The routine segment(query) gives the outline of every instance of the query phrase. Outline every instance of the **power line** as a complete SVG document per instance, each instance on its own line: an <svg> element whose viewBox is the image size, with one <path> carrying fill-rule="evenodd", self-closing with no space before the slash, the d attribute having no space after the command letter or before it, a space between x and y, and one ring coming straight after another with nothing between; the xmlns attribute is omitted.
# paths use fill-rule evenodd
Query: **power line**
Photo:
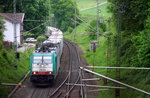
<svg viewBox="0 0 150 98"><path fill-rule="evenodd" d="M16 45L15 50L16 51L17 51L17 47L18 47L17 43L17 39L16 35L17 37L16 31L17 33L16 28L16 22L17 24L16 15L16 0L13 0L13 8L14 20L14 44Z"/></svg>
<svg viewBox="0 0 150 98"><path fill-rule="evenodd" d="M88 26L86 26L78 22L78 21L75 21L75 20L71 19L72 21L77 22L79 24L87 28L88 28L94 32L96 32L96 30L95 29L93 29L94 27L91 26L88 27ZM106 38L109 38L109 36L108 35L105 35L100 33L98 35L100 35ZM77 17L79 19L82 21L86 23L88 23L82 20L81 18ZM94 33L93 35L95 35ZM89 27L90 27L90 28ZM90 34L91 35L91 34Z"/></svg>
<svg viewBox="0 0 150 98"><path fill-rule="evenodd" d="M82 24L77 21L76 21L73 19L70 20L73 21L87 28L89 27ZM96 31L93 29L88 28L91 30L94 32Z"/></svg>
<svg viewBox="0 0 150 98"><path fill-rule="evenodd" d="M29 32L37 28L38 28L43 25L47 23L48 22L45 22L35 27L30 30L26 31L25 33Z"/></svg>
<svg viewBox="0 0 150 98"><path fill-rule="evenodd" d="M87 22L83 20L77 16L76 16L78 19L85 23L87 23ZM89 25L89 27L95 31L97 30L93 29L93 27Z"/></svg>

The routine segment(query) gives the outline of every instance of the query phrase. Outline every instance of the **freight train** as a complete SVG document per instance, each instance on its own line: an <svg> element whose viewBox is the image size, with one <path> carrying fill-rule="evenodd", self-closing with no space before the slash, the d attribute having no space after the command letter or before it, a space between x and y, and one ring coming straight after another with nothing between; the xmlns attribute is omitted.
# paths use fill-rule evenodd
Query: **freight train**
<svg viewBox="0 0 150 98"><path fill-rule="evenodd" d="M35 84L52 84L55 79L57 76L59 70L60 64L60 59L62 54L63 46L63 33L58 29L48 26L46 35L48 38L49 39L45 40L41 46L42 47L37 48L33 54L31 55L30 60L30 81Z"/></svg>

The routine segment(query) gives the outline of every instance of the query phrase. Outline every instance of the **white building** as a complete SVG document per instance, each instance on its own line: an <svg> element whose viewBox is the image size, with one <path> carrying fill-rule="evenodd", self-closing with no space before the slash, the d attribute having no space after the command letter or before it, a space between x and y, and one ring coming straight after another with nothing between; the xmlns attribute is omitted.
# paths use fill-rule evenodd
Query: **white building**
<svg viewBox="0 0 150 98"><path fill-rule="evenodd" d="M17 44L20 44L22 39L23 34L22 30L23 32L23 25L24 13L16 13L16 15L12 14L14 13L0 13L0 15L4 17L4 22L5 22L4 26L5 24L5 29L3 35L4 33L4 41L13 42L14 42L15 38L15 34L14 31L15 33L15 28L14 24L16 23L16 30ZM16 16L16 19L15 17Z"/></svg>

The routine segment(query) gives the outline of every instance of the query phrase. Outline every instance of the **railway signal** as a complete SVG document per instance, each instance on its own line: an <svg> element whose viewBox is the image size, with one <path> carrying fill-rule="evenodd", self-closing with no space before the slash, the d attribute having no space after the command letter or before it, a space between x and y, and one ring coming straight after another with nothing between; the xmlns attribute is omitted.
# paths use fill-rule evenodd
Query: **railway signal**
<svg viewBox="0 0 150 98"><path fill-rule="evenodd" d="M20 54L21 53L17 52L15 54L16 59L20 59Z"/></svg>
<svg viewBox="0 0 150 98"><path fill-rule="evenodd" d="M90 50L93 50L94 54L96 51L97 46L98 48L98 41L97 40L94 40L90 41Z"/></svg>

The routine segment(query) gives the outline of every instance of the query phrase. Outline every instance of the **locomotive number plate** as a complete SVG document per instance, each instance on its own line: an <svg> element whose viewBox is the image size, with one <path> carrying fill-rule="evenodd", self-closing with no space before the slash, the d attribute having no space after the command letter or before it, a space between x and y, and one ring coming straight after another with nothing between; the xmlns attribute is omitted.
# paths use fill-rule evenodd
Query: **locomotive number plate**
<svg viewBox="0 0 150 98"><path fill-rule="evenodd" d="M41 69L38 71L46 71L46 69Z"/></svg>

